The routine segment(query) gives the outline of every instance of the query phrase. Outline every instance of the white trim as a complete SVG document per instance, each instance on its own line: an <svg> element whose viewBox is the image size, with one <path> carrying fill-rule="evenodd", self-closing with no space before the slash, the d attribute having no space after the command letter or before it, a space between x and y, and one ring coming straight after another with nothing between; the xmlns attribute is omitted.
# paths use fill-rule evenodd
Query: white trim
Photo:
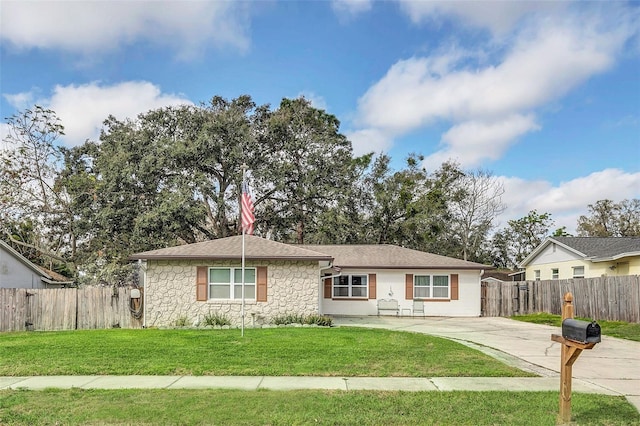
<svg viewBox="0 0 640 426"><path fill-rule="evenodd" d="M539 245L526 257L517 265L520 268L525 268L546 248L549 244L554 243L579 256L584 259L588 259L587 255L569 246L558 241L551 237L548 237Z"/></svg>
<svg viewBox="0 0 640 426"><path fill-rule="evenodd" d="M413 274L413 300L444 300L451 299L451 273L435 273L431 274ZM447 277L447 296L434 296L434 291L437 287L441 289L445 286L436 286L434 277ZM419 277L425 277L425 276L429 277L429 286L416 286L416 278ZM429 289L429 297L420 297L416 296L416 287L421 288L425 288L425 287Z"/></svg>
<svg viewBox="0 0 640 426"><path fill-rule="evenodd" d="M257 267L244 267L246 268L231 266L209 266L207 270L207 301L231 301L235 300L241 302L245 300L245 286L254 287L254 297L248 299L252 301L256 300L257 284ZM211 283L211 270L229 270L229 283L223 282ZM229 298L221 298L211 297L211 286L217 286L215 285L222 286L229 285ZM254 273L254 282L246 282L246 277L245 272L250 271L251 269ZM239 282L236 282L235 277L236 271L241 271L241 278ZM241 286L241 294L237 296L235 287L239 285Z"/></svg>
<svg viewBox="0 0 640 426"><path fill-rule="evenodd" d="M635 252L630 252L620 253L612 256L596 258L596 257L591 258L587 258L587 260L589 260L594 263L599 262L604 262L616 260L626 257L631 257L640 256L640 251L633 251Z"/></svg>

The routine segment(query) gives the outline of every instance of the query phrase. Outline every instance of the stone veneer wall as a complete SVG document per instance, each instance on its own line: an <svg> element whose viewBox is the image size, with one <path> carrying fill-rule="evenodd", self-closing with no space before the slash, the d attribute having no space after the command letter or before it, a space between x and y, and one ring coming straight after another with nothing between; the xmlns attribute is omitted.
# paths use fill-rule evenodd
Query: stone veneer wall
<svg viewBox="0 0 640 426"><path fill-rule="evenodd" d="M229 319L233 326L239 326L241 322L241 300L220 300L196 301L196 266L221 267L240 267L240 262L186 260L170 261L166 260L158 261L149 260L146 266L145 289L145 314L147 327L176 325L178 319L187 318L189 325L201 325L208 314L219 314ZM245 300L245 326L268 324L275 316L287 314L300 314L304 315L319 314L319 267L317 262L294 261L290 262L281 261L261 262L247 262L246 267L267 266L267 302L257 302L253 300Z"/></svg>

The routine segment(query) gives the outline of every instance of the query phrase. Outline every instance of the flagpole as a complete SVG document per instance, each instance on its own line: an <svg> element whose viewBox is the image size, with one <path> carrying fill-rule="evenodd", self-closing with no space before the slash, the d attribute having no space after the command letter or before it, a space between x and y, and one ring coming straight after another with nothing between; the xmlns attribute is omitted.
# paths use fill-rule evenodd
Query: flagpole
<svg viewBox="0 0 640 426"><path fill-rule="evenodd" d="M245 315L245 233L246 233L244 224L242 227L242 241L241 272L242 279L241 314L241 337L244 337ZM247 167L245 163L242 166L242 180L243 192L244 190L245 180L245 176ZM242 216L242 210L241 213Z"/></svg>

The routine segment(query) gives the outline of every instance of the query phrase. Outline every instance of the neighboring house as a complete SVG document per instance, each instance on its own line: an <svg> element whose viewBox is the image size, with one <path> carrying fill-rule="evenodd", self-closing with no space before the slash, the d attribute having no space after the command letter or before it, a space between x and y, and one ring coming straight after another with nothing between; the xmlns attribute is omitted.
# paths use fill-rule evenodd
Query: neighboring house
<svg viewBox="0 0 640 426"><path fill-rule="evenodd" d="M515 281L514 277L517 272L502 270L490 270L483 273L481 278L481 282L494 283L500 283L508 281Z"/></svg>
<svg viewBox="0 0 640 426"><path fill-rule="evenodd" d="M397 300L397 313L411 315L414 308L414 300L424 301L424 315L449 316L480 316L480 275L488 266L390 245L288 245L248 235L245 237L245 321L269 322L275 316L287 314L374 315L378 314L378 301L388 299ZM135 254L131 258L143 261L144 285L145 326L173 325L179 320L187 319L191 323L201 323L208 314L222 314L236 324L241 321L242 299L242 270L241 265L242 235Z"/></svg>
<svg viewBox="0 0 640 426"><path fill-rule="evenodd" d="M640 274L640 237L549 237L521 262L520 267L525 268L526 280L543 280L599 277L605 275L613 276L620 275L633 275Z"/></svg>
<svg viewBox="0 0 640 426"><path fill-rule="evenodd" d="M509 276L511 279L511 281L525 281L525 275L526 271L524 270L520 270L509 274Z"/></svg>
<svg viewBox="0 0 640 426"><path fill-rule="evenodd" d="M74 284L71 280L61 275L34 264L6 243L0 240L0 288L27 288L31 289L54 288L59 288L64 286Z"/></svg>

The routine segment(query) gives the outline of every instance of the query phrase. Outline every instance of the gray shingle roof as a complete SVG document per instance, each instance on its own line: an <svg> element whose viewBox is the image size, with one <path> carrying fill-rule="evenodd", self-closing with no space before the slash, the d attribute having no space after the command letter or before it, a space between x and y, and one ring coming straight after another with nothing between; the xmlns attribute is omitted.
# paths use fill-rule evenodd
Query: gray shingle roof
<svg viewBox="0 0 640 426"><path fill-rule="evenodd" d="M129 257L133 259L154 259L158 260L165 259L240 259L242 252L242 236L233 236L225 238L161 249L138 253ZM245 235L245 259L255 259L276 260L280 259L291 260L331 260L331 257L325 254L312 251L304 248L272 241L252 235Z"/></svg>
<svg viewBox="0 0 640 426"><path fill-rule="evenodd" d="M279 260L334 260L333 265L342 268L415 269L467 269L474 270L491 269L492 267L476 263L392 245L293 245L280 243L254 236L245 235L245 255L246 259ZM241 259L242 235L219 239L133 254L130 259L151 259L160 260L183 259Z"/></svg>
<svg viewBox="0 0 640 426"><path fill-rule="evenodd" d="M318 252L326 253L334 258L333 265L340 268L366 268L389 269L471 269L473 270L492 269L490 266L420 251L405 248L393 245L303 245L302 247Z"/></svg>
<svg viewBox="0 0 640 426"><path fill-rule="evenodd" d="M588 258L609 258L618 256L627 253L640 253L640 237L553 237L552 239L577 251L583 254Z"/></svg>

